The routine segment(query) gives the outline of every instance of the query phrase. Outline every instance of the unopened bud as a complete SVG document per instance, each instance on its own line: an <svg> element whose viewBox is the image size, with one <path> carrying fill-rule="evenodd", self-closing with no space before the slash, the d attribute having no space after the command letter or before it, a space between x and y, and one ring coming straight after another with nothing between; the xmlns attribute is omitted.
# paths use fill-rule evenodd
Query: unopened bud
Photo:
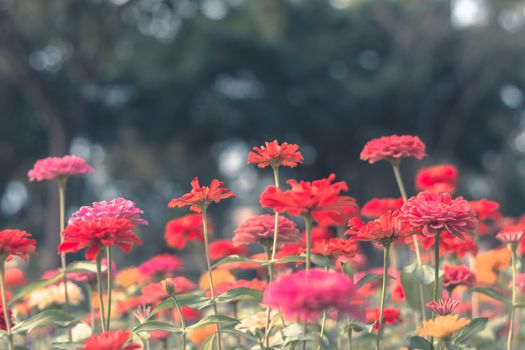
<svg viewBox="0 0 525 350"><path fill-rule="evenodd" d="M172 279L165 279L161 281L161 284L165 293L169 296L174 296L176 293L176 288L174 283Z"/></svg>

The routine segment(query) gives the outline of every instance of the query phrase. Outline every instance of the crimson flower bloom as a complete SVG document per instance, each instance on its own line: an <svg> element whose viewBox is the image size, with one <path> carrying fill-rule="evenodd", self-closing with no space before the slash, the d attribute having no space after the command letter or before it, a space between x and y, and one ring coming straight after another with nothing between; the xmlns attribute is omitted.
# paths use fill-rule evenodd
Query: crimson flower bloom
<svg viewBox="0 0 525 350"><path fill-rule="evenodd" d="M136 343L132 343L128 341L131 335L131 332L126 330L114 330L110 331L107 331L99 335L94 335L85 340L84 345L81 350L138 350L142 349L142 346Z"/></svg>
<svg viewBox="0 0 525 350"><path fill-rule="evenodd" d="M200 186L198 178L196 176L191 182L192 189L190 193L187 193L180 197L172 199L168 204L168 207L172 208L176 207L181 208L186 206L190 206L190 210L199 213L206 208L212 203L218 203L222 200L230 197L235 198L234 194L226 188L222 187L224 183L214 178L209 186Z"/></svg>
<svg viewBox="0 0 525 350"><path fill-rule="evenodd" d="M524 237L525 231L525 225L519 224L517 225L513 225L505 227L497 234L496 238L502 242L507 244L512 243L516 243L520 241Z"/></svg>
<svg viewBox="0 0 525 350"><path fill-rule="evenodd" d="M356 202L354 198L347 196L340 195L340 191L349 191L346 182L342 181L332 183L335 179L335 174L331 174L326 178L310 182L306 181L287 180L291 190L283 191L274 186L269 186L262 194L260 200L261 205L266 208L271 208L278 212L283 212L287 211L290 215L311 215L316 220L326 220L327 215L334 221L341 221L344 214L342 207L355 206Z"/></svg>
<svg viewBox="0 0 525 350"><path fill-rule="evenodd" d="M347 235L351 235L354 240L367 241L374 241L383 245L389 245L392 241L403 238L415 233L412 227L405 222L399 210L394 211L389 211L382 215L377 219L370 221L366 224L358 218L354 218L349 221L349 229L344 233Z"/></svg>
<svg viewBox="0 0 525 350"><path fill-rule="evenodd" d="M138 269L141 274L150 277L161 277L169 275L176 271L180 271L182 269L183 263L182 259L179 258L170 254L161 254L151 258L140 265L139 265Z"/></svg>
<svg viewBox="0 0 525 350"><path fill-rule="evenodd" d="M352 257L358 252L359 248L356 242L350 240L346 240L341 238L331 238L329 239L324 239L318 240L313 242L312 253L314 254L318 254L332 258L336 258L342 255Z"/></svg>
<svg viewBox="0 0 525 350"><path fill-rule="evenodd" d="M473 256L478 252L478 247L476 242L473 238L468 235L464 235L462 239L454 235L447 231L442 231L440 235L440 241L439 239L440 249L440 256L447 254L454 254L459 257L463 257L469 253ZM429 249L434 246L435 241L434 237L427 237L425 236L420 239L421 245L424 249Z"/></svg>
<svg viewBox="0 0 525 350"><path fill-rule="evenodd" d="M420 228L424 236L434 236L439 230L446 230L455 235L462 238L464 232L470 232L476 229L478 222L477 215L468 202L461 197L452 199L450 195L446 193L425 192L421 192L411 198L402 206L402 211L407 222L415 228Z"/></svg>
<svg viewBox="0 0 525 350"><path fill-rule="evenodd" d="M476 280L474 273L466 266L462 265L456 266L444 266L443 285L446 288L450 290L454 289L457 285L473 286Z"/></svg>
<svg viewBox="0 0 525 350"><path fill-rule="evenodd" d="M263 304L270 305L281 310L286 318L304 321L315 321L321 312L328 309L333 308L344 314L349 314L359 319L361 318L362 305L363 303L355 285L353 284L352 280L342 273L328 272L318 269L313 269L309 270L303 270L282 277L267 288L264 294L263 300Z"/></svg>
<svg viewBox="0 0 525 350"><path fill-rule="evenodd" d="M234 246L246 246L257 243L267 244L271 244L273 240L275 220L274 215L263 214L265 215L254 216L249 218L240 224L235 231L232 240ZM278 216L278 243L281 244L291 242L299 241L299 232L295 223L291 220L283 216Z"/></svg>
<svg viewBox="0 0 525 350"><path fill-rule="evenodd" d="M361 209L361 215L367 218L376 218L386 213L387 211L392 210L401 209L404 202L402 198L373 198L364 205Z"/></svg>
<svg viewBox="0 0 525 350"><path fill-rule="evenodd" d="M68 225L62 233L63 240L58 249L59 253L67 253L76 252L82 249L87 248L85 255L86 259L93 260L98 256L101 246L111 246L116 245L125 252L129 252L134 244L141 244L142 242L132 231L134 226L128 219L110 217L89 221L74 221Z"/></svg>
<svg viewBox="0 0 525 350"><path fill-rule="evenodd" d="M8 229L0 231L0 258L2 261L6 260L10 260L14 256L18 256L25 260L28 260L28 255L34 253L36 250L36 242L28 232L21 230L11 229Z"/></svg>
<svg viewBox="0 0 525 350"><path fill-rule="evenodd" d="M432 300L432 301L427 302L426 307L436 314L443 316L446 315L450 314L459 306L460 302L459 300L448 298L442 298L437 301Z"/></svg>
<svg viewBox="0 0 525 350"><path fill-rule="evenodd" d="M480 222L479 226L478 231L480 235L485 235L494 232L497 221L499 221L504 216L499 212L500 206L498 202L492 201L485 199L481 199L474 201L469 201L471 207L475 210L478 215L478 218Z"/></svg>
<svg viewBox="0 0 525 350"><path fill-rule="evenodd" d="M415 186L418 191L430 191L444 193L453 193L455 192L458 179L458 172L456 167L451 164L442 164L420 169L416 175Z"/></svg>
<svg viewBox="0 0 525 350"><path fill-rule="evenodd" d="M398 324L402 322L402 318L398 309L394 307L386 307L384 309L383 316L382 325L388 324L393 325ZM366 309L366 323L370 324L373 323L374 325L374 329L378 331L379 325L380 312L379 308L375 308L371 309Z"/></svg>
<svg viewBox="0 0 525 350"><path fill-rule="evenodd" d="M425 145L418 136L401 135L403 136L395 135L386 136L370 140L364 147L360 155L361 160L367 161L371 164L381 160L385 160L392 161L407 157L413 157L420 160L425 156Z"/></svg>
<svg viewBox="0 0 525 350"><path fill-rule="evenodd" d="M233 255L246 255L249 251L244 247L235 246L231 241L227 240L219 240L210 243L209 248L210 260L214 261Z"/></svg>
<svg viewBox="0 0 525 350"><path fill-rule="evenodd" d="M68 222L69 223L76 221L89 221L111 217L114 218L124 218L134 225L146 225L149 223L140 216L145 212L136 206L136 205L133 201L120 197L108 201L93 202L91 206L83 206L76 212L72 215Z"/></svg>
<svg viewBox="0 0 525 350"><path fill-rule="evenodd" d="M202 222L202 214L190 214L182 217L170 220L166 225L164 238L168 247L183 250L187 241L198 241L203 242L204 240ZM208 222L208 234L213 233L213 226Z"/></svg>
<svg viewBox="0 0 525 350"><path fill-rule="evenodd" d="M87 173L93 171L92 167L83 159L74 155L67 155L62 157L50 157L39 160L35 163L32 169L28 172L28 176L31 181L54 180L54 179L63 178L73 175Z"/></svg>
<svg viewBox="0 0 525 350"><path fill-rule="evenodd" d="M265 142L265 145L258 147L253 147L253 151L248 154L248 163L257 164L259 168L264 168L270 166L275 169L281 166L287 166L292 168L297 166L297 164L303 163L303 157L299 151L299 146L295 144L290 144L283 142L280 146L277 140L270 142Z"/></svg>

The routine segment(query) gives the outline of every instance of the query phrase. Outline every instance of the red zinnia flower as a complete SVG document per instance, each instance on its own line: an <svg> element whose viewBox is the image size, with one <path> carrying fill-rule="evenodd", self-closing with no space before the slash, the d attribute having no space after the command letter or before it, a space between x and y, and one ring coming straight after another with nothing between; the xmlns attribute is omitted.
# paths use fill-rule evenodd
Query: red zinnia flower
<svg viewBox="0 0 525 350"><path fill-rule="evenodd" d="M356 242L350 240L346 240L341 238L332 238L330 239L325 239L317 240L313 242L312 253L317 254L323 255L331 258L335 258L343 255L351 257L357 253L359 248Z"/></svg>
<svg viewBox="0 0 525 350"><path fill-rule="evenodd" d="M268 166L272 166L272 168L276 168L280 166L296 167L298 164L303 163L303 157L299 151L299 146L295 144L290 144L283 142L280 146L277 140L270 142L265 142L265 145L258 147L253 147L253 151L249 153L248 159L248 163L257 164L259 168L264 168Z"/></svg>
<svg viewBox="0 0 525 350"><path fill-rule="evenodd" d="M442 231L440 235L440 241L439 239L440 249L440 255L442 256L447 253L451 254L455 254L459 257L464 257L467 253L471 253L474 256L478 251L478 247L475 240L468 235L464 235L461 239L447 231ZM424 249L429 249L433 246L435 241L434 237L428 237L424 236L420 239L421 245Z"/></svg>
<svg viewBox="0 0 525 350"><path fill-rule="evenodd" d="M142 346L136 343L127 342L131 335L131 332L126 330L114 330L112 331L107 331L99 335L94 335L85 340L82 350L138 350L142 348Z"/></svg>
<svg viewBox="0 0 525 350"><path fill-rule="evenodd" d="M387 211L392 210L401 209L404 202L402 198L373 198L364 205L361 209L361 215L367 218L376 218L386 213Z"/></svg>
<svg viewBox="0 0 525 350"><path fill-rule="evenodd" d="M249 218L240 224L235 231L232 239L234 246L246 246L257 243L266 243L271 244L274 234L275 217L273 215L263 214L265 215L254 216ZM278 243L281 244L289 242L293 242L299 240L299 232L295 223L291 220L283 216L278 216Z"/></svg>
<svg viewBox="0 0 525 350"><path fill-rule="evenodd" d="M145 262L139 265L138 269L141 274L149 277L161 277L169 275L176 271L180 271L182 269L183 263L182 259L179 258L170 254L161 254L151 258Z"/></svg>
<svg viewBox="0 0 525 350"><path fill-rule="evenodd" d="M209 248L210 260L215 261L227 257L231 255L246 255L249 251L245 248L236 246L231 242L227 240L220 240L209 243Z"/></svg>
<svg viewBox="0 0 525 350"><path fill-rule="evenodd" d="M332 183L335 179L335 174L330 174L328 178L317 180L311 182L305 181L288 180L291 190L283 191L273 186L269 186L262 194L260 200L262 207L271 208L278 212L282 212L286 211L291 215L300 215L311 214L315 220L322 220L329 216L335 221L341 221L344 214L342 207L355 206L355 199L351 197L339 195L341 191L348 191L347 183L343 181Z"/></svg>
<svg viewBox="0 0 525 350"><path fill-rule="evenodd" d="M425 145L418 136L401 135L403 136L395 135L377 138L370 140L364 147L360 155L360 159L367 161L371 164L381 160L388 160L390 161L400 159L406 157L413 157L420 160L425 156Z"/></svg>
<svg viewBox="0 0 525 350"><path fill-rule="evenodd" d="M459 300L448 298L442 298L437 301L437 302L433 300L428 302L426 305L426 307L436 314L441 315L441 316L450 314L459 306L460 302Z"/></svg>
<svg viewBox="0 0 525 350"><path fill-rule="evenodd" d="M383 325L388 324L393 325L401 323L402 321L400 313L398 309L394 307L384 307L383 318L382 323ZM378 331L379 325L380 312L379 308L375 308L366 310L366 323L374 323L374 329Z"/></svg>
<svg viewBox="0 0 525 350"><path fill-rule="evenodd" d="M170 220L166 225L165 230L165 238L167 246L171 248L180 249L178 250L184 249L187 240L192 241L197 240L202 242L204 241L202 221L202 214L190 214L182 217ZM208 234L213 233L213 226L208 221Z"/></svg>
<svg viewBox="0 0 525 350"><path fill-rule="evenodd" d="M351 235L353 239L364 241L374 241L383 245L388 244L397 239L403 238L407 236L415 233L411 226L406 223L398 210L394 211L389 211L381 216L377 219L371 221L366 224L358 218L354 218L349 221L349 229L344 233L347 235Z"/></svg>
<svg viewBox="0 0 525 350"><path fill-rule="evenodd" d="M392 288L391 293L392 300L399 303L405 300L405 293L402 285L400 282L396 282Z"/></svg>
<svg viewBox="0 0 525 350"><path fill-rule="evenodd" d="M491 233L495 231L498 225L498 221L503 217L499 211L500 207L499 203L485 199L481 199L474 201L469 201L470 205L477 212L479 221L480 221L478 231L480 235L485 235Z"/></svg>
<svg viewBox="0 0 525 350"><path fill-rule="evenodd" d="M496 238L502 242L507 244L510 243L516 243L520 241L524 237L525 231L525 225L517 224L519 225L513 225L505 227L504 229L497 234Z"/></svg>
<svg viewBox="0 0 525 350"><path fill-rule="evenodd" d="M62 157L50 157L39 160L35 163L32 169L28 173L29 180L34 181L51 180L63 177L67 177L73 175L87 173L93 171L92 167L83 159L74 155L67 155Z"/></svg>
<svg viewBox="0 0 525 350"><path fill-rule="evenodd" d="M101 246L111 246L116 245L125 252L129 252L134 244L141 244L142 241L131 231L135 227L128 219L110 217L106 218L89 221L74 221L68 225L62 233L63 240L58 249L59 253L65 253L76 252L82 249L87 248L85 255L86 259L91 260L95 259L99 254Z"/></svg>
<svg viewBox="0 0 525 350"><path fill-rule="evenodd" d="M443 287L450 289L452 289L459 285L463 285L470 286L474 285L476 279L474 274L467 266L461 265L456 266L444 266Z"/></svg>
<svg viewBox="0 0 525 350"><path fill-rule="evenodd" d="M186 206L190 206L190 210L196 212L201 212L203 208L205 208L212 203L218 203L225 198L236 197L233 193L226 188L222 187L224 183L214 178L209 186L200 186L198 178L196 176L191 182L192 189L190 193L187 193L180 197L172 199L168 204L168 207L172 208L176 207L181 208Z"/></svg>
<svg viewBox="0 0 525 350"><path fill-rule="evenodd" d="M477 227L478 223L477 215L468 202L461 197L452 199L450 195L446 193L424 192L420 192L416 196L412 197L403 205L402 210L406 220L409 223L415 228L421 228L424 236L433 236L440 230L446 230L455 235L461 238L463 232L471 232Z"/></svg>
<svg viewBox="0 0 525 350"><path fill-rule="evenodd" d="M443 193L444 192L449 193L453 193L455 192L458 179L458 172L456 166L449 164L441 164L439 165L423 168L418 171L416 175L415 184L416 190L421 191L431 191Z"/></svg>
<svg viewBox="0 0 525 350"><path fill-rule="evenodd" d="M8 229L0 231L0 259L5 260L9 260L14 256L18 256L25 260L28 260L28 255L36 251L36 242L28 232L22 230L12 229Z"/></svg>

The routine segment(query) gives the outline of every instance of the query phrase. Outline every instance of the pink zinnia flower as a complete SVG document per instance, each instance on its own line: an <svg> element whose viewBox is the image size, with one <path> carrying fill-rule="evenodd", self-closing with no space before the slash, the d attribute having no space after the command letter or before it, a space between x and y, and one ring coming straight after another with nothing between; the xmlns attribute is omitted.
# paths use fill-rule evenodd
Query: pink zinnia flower
<svg viewBox="0 0 525 350"><path fill-rule="evenodd" d="M71 216L68 223L71 223L75 221L89 221L101 219L109 217L121 219L120 218L127 219L132 225L148 225L147 221L140 217L145 212L135 206L137 205L132 201L121 197L119 197L109 201L93 202L91 206L83 206Z"/></svg>
<svg viewBox="0 0 525 350"><path fill-rule="evenodd" d="M62 157L50 157L39 160L35 163L32 169L28 172L28 176L31 182L32 181L53 180L59 178L64 178L73 175L87 173L93 171L93 168L83 159L74 155L67 155Z"/></svg>
<svg viewBox="0 0 525 350"><path fill-rule="evenodd" d="M437 302L433 300L428 302L426 305L426 307L436 314L443 316L446 315L450 314L459 306L460 302L460 301L455 299L449 298L442 298L437 301Z"/></svg>
<svg viewBox="0 0 525 350"><path fill-rule="evenodd" d="M304 270L284 276L267 288L264 294L263 304L270 305L281 310L286 318L307 321L315 320L323 310L329 309L333 308L342 313L347 313L357 318L362 318L362 301L352 280L342 273L326 272L319 269L312 269L308 271Z"/></svg>
<svg viewBox="0 0 525 350"><path fill-rule="evenodd" d="M461 197L452 199L450 195L446 193L425 192L421 192L412 197L403 205L402 210L406 220L413 228L422 228L422 234L426 236L433 236L440 230L446 230L455 235L461 238L464 232L470 232L476 229L478 222L477 215L468 202Z"/></svg>
<svg viewBox="0 0 525 350"><path fill-rule="evenodd" d="M273 215L263 214L265 215L254 216L249 218L239 225L235 231L232 239L234 246L245 246L257 243L271 244L274 234L275 217ZM278 243L280 244L297 241L300 239L298 230L295 223L291 220L283 216L279 216L278 221Z"/></svg>
<svg viewBox="0 0 525 350"><path fill-rule="evenodd" d="M377 138L370 140L364 147L360 155L361 160L367 161L371 164L381 160L387 160L392 161L407 157L413 157L420 160L425 156L425 145L418 136L401 135L403 136L395 135Z"/></svg>
<svg viewBox="0 0 525 350"><path fill-rule="evenodd" d="M138 266L138 268L141 274L150 277L159 277L166 276L182 269L183 261L175 256L168 254L162 254L155 256Z"/></svg>
<svg viewBox="0 0 525 350"><path fill-rule="evenodd" d="M292 168L297 166L297 164L303 163L303 157L299 151L299 146L295 144L290 144L283 142L280 146L277 140L271 142L267 142L263 145L259 147L253 147L253 151L249 153L248 159L248 163L257 164L261 169L270 166L273 168L277 168L280 166L287 166Z"/></svg>
<svg viewBox="0 0 525 350"><path fill-rule="evenodd" d="M448 289L452 289L459 285L471 286L475 284L476 279L474 274L467 266L461 265L456 266L444 266L443 287Z"/></svg>
<svg viewBox="0 0 525 350"><path fill-rule="evenodd" d="M496 235L496 238L502 242L507 244L512 243L516 243L520 241L523 237L525 233L525 225L521 225L517 224L519 225L513 225L505 227L505 228Z"/></svg>

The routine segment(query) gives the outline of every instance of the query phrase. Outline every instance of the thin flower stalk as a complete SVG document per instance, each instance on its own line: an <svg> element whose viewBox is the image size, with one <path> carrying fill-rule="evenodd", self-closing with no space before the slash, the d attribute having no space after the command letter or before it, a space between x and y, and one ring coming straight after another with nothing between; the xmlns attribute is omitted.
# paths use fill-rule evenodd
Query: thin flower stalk
<svg viewBox="0 0 525 350"><path fill-rule="evenodd" d="M65 225L65 197L66 185L68 177L66 176L62 176L57 178L58 187L59 193L59 221L60 233L64 231ZM65 311L69 313L70 311L70 303L68 290L66 262L66 253L62 252L60 255L62 273L63 273L64 296L65 298ZM72 329L68 325L67 329L69 342L72 342ZM63 237L61 233L60 236L60 243L64 242L63 241Z"/></svg>
<svg viewBox="0 0 525 350"><path fill-rule="evenodd" d="M514 331L515 325L517 298L516 284L517 268L517 263L518 259L517 252L517 243L510 243L509 245L512 253L511 258L512 280L512 306L510 311L509 322L509 330L507 338L507 350L512 350Z"/></svg>
<svg viewBox="0 0 525 350"><path fill-rule="evenodd" d="M107 272L107 291L108 297L107 310L108 308L107 315L107 320L106 318L107 324L106 329L109 330L110 328L111 315L112 303L112 248L113 247L110 246L106 247L107 257L106 274Z"/></svg>
<svg viewBox="0 0 525 350"><path fill-rule="evenodd" d="M97 290L99 302L100 317L101 323L101 327L103 332L107 332L107 326L106 322L105 309L103 297L102 274L101 262L102 260L102 256L99 252L96 259L97 279Z"/></svg>
<svg viewBox="0 0 525 350"><path fill-rule="evenodd" d="M182 332L181 336L182 338L182 349L185 350L186 348L186 325L180 304L177 299L175 294L174 293L171 297L174 303L176 308L179 315Z"/></svg>
<svg viewBox="0 0 525 350"><path fill-rule="evenodd" d="M384 253L383 265L383 269L382 286L380 300L380 312L378 324L378 332L376 340L376 350L380 350L381 343L381 339L383 326L384 308L386 293L388 274L388 269L389 257L391 245L389 242L388 244L384 245L383 249Z"/></svg>
<svg viewBox="0 0 525 350"><path fill-rule="evenodd" d="M9 311L7 307L7 303L5 283L5 258L0 265L0 290L2 301L2 306L5 319L6 330L8 341L8 349L13 350L13 337L11 329L11 322L9 314Z"/></svg>

